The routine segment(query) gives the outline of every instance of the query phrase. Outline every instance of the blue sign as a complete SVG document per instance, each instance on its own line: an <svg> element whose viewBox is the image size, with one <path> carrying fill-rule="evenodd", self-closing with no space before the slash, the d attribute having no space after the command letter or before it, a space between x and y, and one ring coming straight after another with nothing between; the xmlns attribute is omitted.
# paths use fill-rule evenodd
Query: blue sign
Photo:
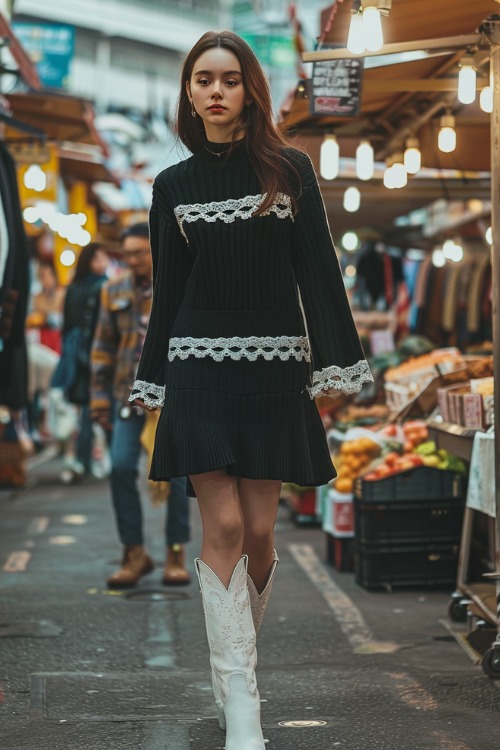
<svg viewBox="0 0 500 750"><path fill-rule="evenodd" d="M57 24L50 24L22 22L12 22L12 27L19 41L36 66L43 85L48 88L63 88L67 87L70 65L74 54L75 38L75 30L73 26Z"/></svg>

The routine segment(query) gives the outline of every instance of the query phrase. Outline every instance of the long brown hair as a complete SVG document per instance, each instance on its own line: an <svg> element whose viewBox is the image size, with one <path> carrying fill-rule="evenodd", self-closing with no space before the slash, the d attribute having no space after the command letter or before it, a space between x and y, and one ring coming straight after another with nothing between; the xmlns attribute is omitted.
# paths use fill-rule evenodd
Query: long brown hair
<svg viewBox="0 0 500 750"><path fill-rule="evenodd" d="M262 193L266 195L265 200L255 212L255 216L261 214L275 202L277 193L281 192L290 196L294 212L297 207L296 197L300 189L300 178L296 168L284 153L284 147L289 146L287 141L277 128L273 118L271 97L268 83L260 64L249 45L241 37L228 30L220 32L209 31L205 33L188 53L181 72L181 86L177 114L177 131L181 140L194 155L201 150L206 142L205 129L201 117L191 117L191 104L187 94L186 83L191 81L192 72L197 59L206 51L213 48L221 47L230 51L237 57L241 67L242 80L245 91L252 103L245 106L240 124L233 134L233 144L237 143L238 136L244 135L245 146L260 183Z"/></svg>

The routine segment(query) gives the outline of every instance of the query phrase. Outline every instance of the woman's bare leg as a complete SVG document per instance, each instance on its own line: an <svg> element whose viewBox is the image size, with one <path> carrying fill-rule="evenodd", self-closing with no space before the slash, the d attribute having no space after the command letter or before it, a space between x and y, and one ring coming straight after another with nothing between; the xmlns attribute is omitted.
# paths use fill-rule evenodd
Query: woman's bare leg
<svg viewBox="0 0 500 750"><path fill-rule="evenodd" d="M202 520L203 536L201 558L216 574L227 589L234 570L243 553L244 521L238 493L238 480L234 477L228 476L224 470L199 474L189 476L197 496Z"/></svg>
<svg viewBox="0 0 500 750"><path fill-rule="evenodd" d="M238 482L238 488L239 500L243 517L244 527L243 553L249 556L248 572L254 583L259 594L265 586L273 560L274 540L274 530L282 482L274 480L255 480L240 478Z"/></svg>

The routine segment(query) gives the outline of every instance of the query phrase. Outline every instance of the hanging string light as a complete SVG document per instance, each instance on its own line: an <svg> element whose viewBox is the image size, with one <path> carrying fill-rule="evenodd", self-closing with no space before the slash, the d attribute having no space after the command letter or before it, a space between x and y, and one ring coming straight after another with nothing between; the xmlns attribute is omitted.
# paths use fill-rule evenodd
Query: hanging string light
<svg viewBox="0 0 500 750"><path fill-rule="evenodd" d="M384 186L388 189L394 189L395 187L392 171L393 161L391 157L386 160L386 168L383 175L383 182Z"/></svg>
<svg viewBox="0 0 500 750"><path fill-rule="evenodd" d="M344 194L343 205L345 210L349 212L355 212L359 210L360 206L361 198L361 194L358 188L354 186L349 186L346 190Z"/></svg>
<svg viewBox="0 0 500 750"><path fill-rule="evenodd" d="M394 188L398 189L402 188L406 186L408 181L408 177L406 169L404 165L404 160L403 153L396 153L393 158L392 175L392 181L394 185Z"/></svg>
<svg viewBox="0 0 500 750"><path fill-rule="evenodd" d="M392 0L361 0L358 7L352 13L347 42L347 49L353 54L361 54L366 50L373 52L380 50L384 43L382 24L381 19L382 15L388 15L392 4Z"/></svg>
<svg viewBox="0 0 500 750"><path fill-rule="evenodd" d="M366 181L372 179L374 172L374 152L373 148L368 140L362 140L356 151L356 174L358 179Z"/></svg>
<svg viewBox="0 0 500 750"><path fill-rule="evenodd" d="M353 54L362 54L366 49L364 28L363 19L363 14L357 10L352 16L351 18L346 47Z"/></svg>
<svg viewBox="0 0 500 750"><path fill-rule="evenodd" d="M440 130L438 136L438 146L441 151L445 153L450 153L454 151L456 147L456 141L455 118L449 111L448 113L442 116L440 120Z"/></svg>
<svg viewBox="0 0 500 750"><path fill-rule="evenodd" d="M331 134L324 135L325 136L320 149L320 174L323 179L332 180L338 177L340 165L340 156L339 147L336 136Z"/></svg>
<svg viewBox="0 0 500 750"><path fill-rule="evenodd" d="M421 168L421 154L419 146L419 139L412 137L407 139L406 144L406 148L404 154L404 166L408 174L415 174L419 172Z"/></svg>
<svg viewBox="0 0 500 750"><path fill-rule="evenodd" d="M493 113L493 89L490 84L481 90L479 99L480 107L485 113Z"/></svg>
<svg viewBox="0 0 500 750"><path fill-rule="evenodd" d="M446 260L442 248L438 247L433 250L432 255L432 264L436 267L442 267L446 264Z"/></svg>
<svg viewBox="0 0 500 750"><path fill-rule="evenodd" d="M370 51L378 51L383 46L384 40L381 19L381 15L376 3L368 4L366 0L364 0L363 9L363 25L366 49Z"/></svg>
<svg viewBox="0 0 500 750"><path fill-rule="evenodd" d="M459 65L460 67L458 81L458 98L461 103L468 104L474 102L476 95L476 83L477 77L474 58L471 54L466 54L461 58Z"/></svg>

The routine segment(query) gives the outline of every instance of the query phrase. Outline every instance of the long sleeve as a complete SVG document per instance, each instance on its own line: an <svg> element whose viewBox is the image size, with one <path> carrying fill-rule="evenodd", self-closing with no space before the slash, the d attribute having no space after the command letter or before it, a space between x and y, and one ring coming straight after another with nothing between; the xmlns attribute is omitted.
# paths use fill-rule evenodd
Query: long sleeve
<svg viewBox="0 0 500 750"><path fill-rule="evenodd" d="M165 206L164 199L153 190L153 203L150 213L150 239L153 264L153 299L150 319L136 379L129 400L140 399L149 407L163 407L165 392L165 376L168 363L168 354L170 334L176 315L183 298L186 286L192 267L192 260L187 251L186 241L182 236L174 217Z"/></svg>
<svg viewBox="0 0 500 750"><path fill-rule="evenodd" d="M339 264L329 229L324 205L314 170L308 157L303 157L302 167L303 179L302 193L298 202L298 212L295 219L292 249L292 261L301 296L311 347L313 364L312 383L308 389L311 398L335 389L348 394L358 392L364 383L373 379L359 340L348 301Z"/></svg>

